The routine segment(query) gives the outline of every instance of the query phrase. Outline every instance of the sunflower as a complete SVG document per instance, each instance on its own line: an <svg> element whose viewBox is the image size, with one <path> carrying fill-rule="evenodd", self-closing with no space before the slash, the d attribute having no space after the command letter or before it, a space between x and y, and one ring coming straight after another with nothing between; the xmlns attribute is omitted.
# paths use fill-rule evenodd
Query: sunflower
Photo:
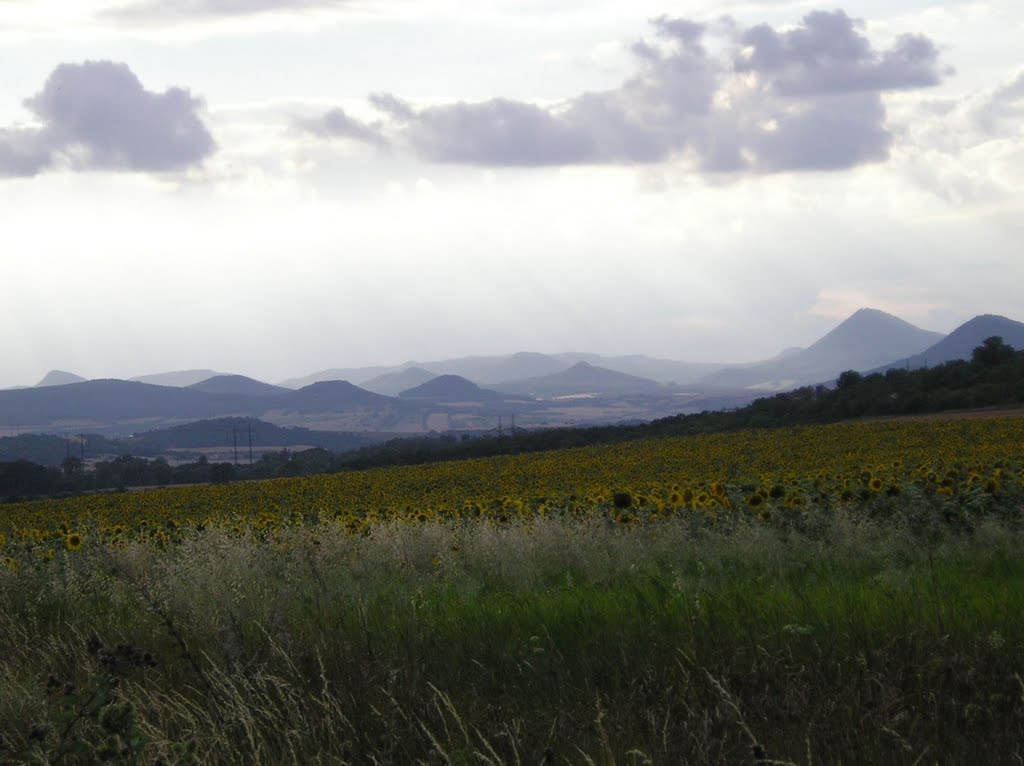
<svg viewBox="0 0 1024 766"><path fill-rule="evenodd" d="M82 547L83 539L81 534L75 531L69 531L65 538L65 542L67 550L76 551Z"/></svg>

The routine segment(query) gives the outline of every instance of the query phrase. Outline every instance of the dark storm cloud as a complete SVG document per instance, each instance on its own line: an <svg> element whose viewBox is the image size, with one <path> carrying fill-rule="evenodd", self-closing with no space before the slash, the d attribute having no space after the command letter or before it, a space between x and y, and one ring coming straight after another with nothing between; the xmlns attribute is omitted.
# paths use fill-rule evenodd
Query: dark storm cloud
<svg viewBox="0 0 1024 766"><path fill-rule="evenodd" d="M809 13L796 28L780 32L767 25L744 28L727 18L711 26L665 16L651 20L656 39L633 44L637 72L614 90L585 93L552 107L498 98L476 103L460 102L417 108L390 94L371 96L371 103L388 118L389 132L428 161L463 164L515 166L654 163L684 158L700 171L763 173L808 170L834 170L887 159L891 143L882 96L885 92L926 87L940 82L938 50L927 37L904 35L888 48L879 51L861 31L862 25L841 11Z"/></svg>
<svg viewBox="0 0 1024 766"><path fill-rule="evenodd" d="M346 0L143 0L139 2L132 2L106 10L100 16L116 22L149 24L154 23L183 22L198 19L239 17L274 12L337 7L346 4Z"/></svg>
<svg viewBox="0 0 1024 766"><path fill-rule="evenodd" d="M378 146L384 146L387 142L380 130L379 123L369 125L349 116L342 108L334 108L315 118L309 119L296 119L296 125L301 130L322 138L346 138Z"/></svg>
<svg viewBox="0 0 1024 766"><path fill-rule="evenodd" d="M158 172L184 169L200 162L215 149L214 141L199 116L202 103L183 88L170 88L162 93L148 91L125 64L106 61L88 61L81 64L61 64L52 72L41 91L23 102L41 124L36 128L0 129L0 175L33 175L63 159L77 170L101 169Z"/></svg>

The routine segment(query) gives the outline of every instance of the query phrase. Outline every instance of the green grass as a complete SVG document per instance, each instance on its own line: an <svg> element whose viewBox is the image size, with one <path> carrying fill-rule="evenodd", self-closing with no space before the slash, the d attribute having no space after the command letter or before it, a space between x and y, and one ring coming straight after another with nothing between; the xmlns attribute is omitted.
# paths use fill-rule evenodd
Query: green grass
<svg viewBox="0 0 1024 766"><path fill-rule="evenodd" d="M548 520L528 526L384 526L356 540L321 530L297 530L279 547L207 531L165 551L88 549L0 576L0 762L13 763L260 763L691 763L902 764L1019 762L1024 743L1024 533L1006 522L982 522L969 531L916 533L892 523L860 521L841 514L806 534L750 522L723 531L679 520L623 530L598 522Z"/></svg>

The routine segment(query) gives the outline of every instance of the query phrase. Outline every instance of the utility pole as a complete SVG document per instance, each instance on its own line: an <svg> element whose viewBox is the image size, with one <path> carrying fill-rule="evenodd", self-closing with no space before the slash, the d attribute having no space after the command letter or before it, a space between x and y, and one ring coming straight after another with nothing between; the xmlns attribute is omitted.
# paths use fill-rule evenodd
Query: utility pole
<svg viewBox="0 0 1024 766"><path fill-rule="evenodd" d="M238 460L238 451L237 428L237 423L232 423L233 449L233 464L237 466Z"/></svg>
<svg viewBox="0 0 1024 766"><path fill-rule="evenodd" d="M248 437L249 459L249 464L251 468L253 461L253 443L252 426L252 422L251 417L248 421Z"/></svg>

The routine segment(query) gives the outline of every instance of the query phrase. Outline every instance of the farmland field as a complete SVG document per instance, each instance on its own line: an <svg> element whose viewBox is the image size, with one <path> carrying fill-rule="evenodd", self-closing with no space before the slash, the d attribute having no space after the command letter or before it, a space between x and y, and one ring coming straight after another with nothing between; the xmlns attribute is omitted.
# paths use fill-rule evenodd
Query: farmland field
<svg viewBox="0 0 1024 766"><path fill-rule="evenodd" d="M644 441L564 451L270 481L109 494L0 506L0 763L411 763L898 763L1017 762L1024 746L1024 418L997 417L855 423Z"/></svg>

